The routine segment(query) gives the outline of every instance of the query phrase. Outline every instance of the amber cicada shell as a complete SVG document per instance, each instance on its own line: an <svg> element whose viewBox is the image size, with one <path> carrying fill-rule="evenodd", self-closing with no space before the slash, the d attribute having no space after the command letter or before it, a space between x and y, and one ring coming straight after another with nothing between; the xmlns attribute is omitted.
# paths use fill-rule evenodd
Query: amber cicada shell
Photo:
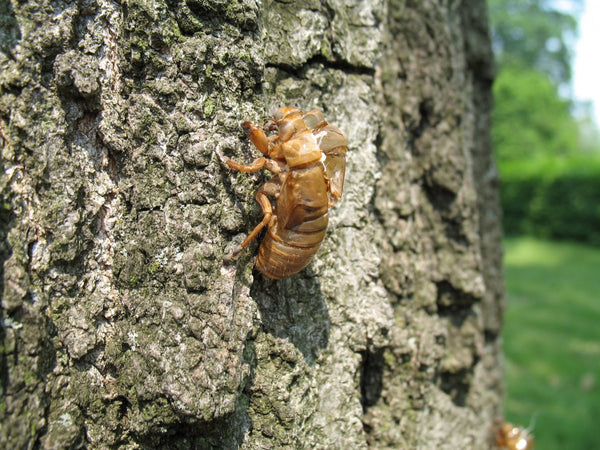
<svg viewBox="0 0 600 450"><path fill-rule="evenodd" d="M529 430L520 426L513 425L512 423L504 422L499 425L496 432L496 443L498 449L507 450L532 450L535 446L535 441L533 436Z"/></svg>
<svg viewBox="0 0 600 450"><path fill-rule="evenodd" d="M328 211L341 197L343 191L346 163L347 140L339 129L326 121L321 111L313 110L305 113L294 107L285 107L280 109L260 127L249 122L242 124L249 138L264 156L246 166L222 157L225 164L234 169L245 172L253 172L266 168L275 175L259 187L256 198L263 211L263 218L240 246L239 251L247 246L266 225L267 232L261 244L256 261L256 268L266 276L276 280L288 277L304 269L318 250L326 232L328 221Z"/></svg>

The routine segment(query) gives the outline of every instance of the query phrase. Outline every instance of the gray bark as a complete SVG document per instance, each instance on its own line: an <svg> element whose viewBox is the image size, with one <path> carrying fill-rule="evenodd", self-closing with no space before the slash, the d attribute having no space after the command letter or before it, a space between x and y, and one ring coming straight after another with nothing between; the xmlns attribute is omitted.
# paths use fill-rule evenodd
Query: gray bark
<svg viewBox="0 0 600 450"><path fill-rule="evenodd" d="M502 306L499 214L496 176L489 139L491 60L484 0L387 0L339 1L95 0L63 1L11 0L0 5L0 115L3 138L1 182L2 288L0 446L8 448L367 448L486 448L493 419L501 414L502 380L499 341ZM233 264L223 260L261 218L253 195L263 176L234 173L220 164L216 149L241 162L258 155L239 126L246 118L258 123L282 105L321 109L349 138L348 166L343 201L330 211L329 235L308 269L276 283L253 271L254 242Z"/></svg>

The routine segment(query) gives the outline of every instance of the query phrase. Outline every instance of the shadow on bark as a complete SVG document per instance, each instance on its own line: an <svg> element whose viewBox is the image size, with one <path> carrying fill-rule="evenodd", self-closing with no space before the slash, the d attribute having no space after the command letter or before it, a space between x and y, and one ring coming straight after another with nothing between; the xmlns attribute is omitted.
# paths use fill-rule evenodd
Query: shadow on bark
<svg viewBox="0 0 600 450"><path fill-rule="evenodd" d="M240 448L245 434L251 426L250 420L244 412L247 407L247 398L243 396L238 399L235 412L209 422L197 422L170 424L166 426L160 426L146 434L137 436L136 442L146 448L160 448L166 450L192 449L207 450L221 448L235 449Z"/></svg>
<svg viewBox="0 0 600 450"><path fill-rule="evenodd" d="M383 383L384 359L384 347L373 351L365 351L361 353L362 357L361 388L361 402L365 415L369 408L377 403L381 395Z"/></svg>
<svg viewBox="0 0 600 450"><path fill-rule="evenodd" d="M263 277L260 273L255 273L255 280L251 289L251 297L256 300L261 316L263 328L266 332L283 339L288 339L302 354L308 364L313 365L319 350L327 348L331 326L329 312L322 293L320 283L309 267L297 275L278 281L273 281Z"/></svg>

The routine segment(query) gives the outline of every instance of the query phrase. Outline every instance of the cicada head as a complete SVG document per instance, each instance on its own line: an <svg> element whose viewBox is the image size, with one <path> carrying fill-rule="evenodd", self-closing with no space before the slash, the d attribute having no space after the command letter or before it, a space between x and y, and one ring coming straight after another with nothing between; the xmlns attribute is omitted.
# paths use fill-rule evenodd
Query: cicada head
<svg viewBox="0 0 600 450"><path fill-rule="evenodd" d="M277 129L279 140L282 143L294 138L297 134L306 130L306 126L303 120L301 111L295 108L282 108L275 114L274 118L277 124ZM280 114L281 112L281 117L279 120L278 118Z"/></svg>
<svg viewBox="0 0 600 450"><path fill-rule="evenodd" d="M276 110L273 115L273 119L278 122L280 122L288 117L288 116L297 114L301 114L301 112L298 108L292 107L283 107Z"/></svg>

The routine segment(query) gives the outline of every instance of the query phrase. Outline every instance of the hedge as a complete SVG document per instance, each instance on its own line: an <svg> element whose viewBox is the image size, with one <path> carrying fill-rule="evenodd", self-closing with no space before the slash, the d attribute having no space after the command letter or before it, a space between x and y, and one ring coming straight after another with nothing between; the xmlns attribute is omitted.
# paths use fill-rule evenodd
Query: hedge
<svg viewBox="0 0 600 450"><path fill-rule="evenodd" d="M506 235L526 234L546 238L568 239L586 242L600 246L600 162L597 158L566 160L538 161L521 162L501 167L502 176L501 193L501 200L504 212L504 219L503 223Z"/></svg>

